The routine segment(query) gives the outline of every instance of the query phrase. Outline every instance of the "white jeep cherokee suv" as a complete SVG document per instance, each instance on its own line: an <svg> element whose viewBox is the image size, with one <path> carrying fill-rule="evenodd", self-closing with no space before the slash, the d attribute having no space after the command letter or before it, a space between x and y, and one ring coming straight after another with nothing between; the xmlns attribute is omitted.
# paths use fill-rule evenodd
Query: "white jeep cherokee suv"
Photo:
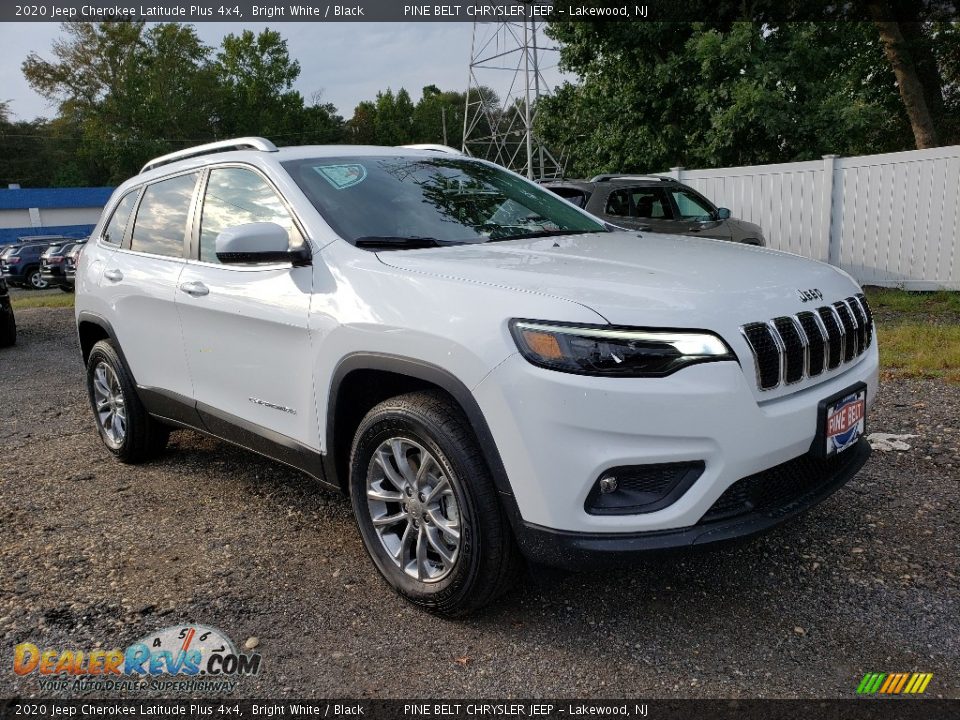
<svg viewBox="0 0 960 720"><path fill-rule="evenodd" d="M156 158L115 191L78 266L76 316L90 399L103 443L121 462L142 462L162 453L171 428L191 428L268 456L349 494L366 549L383 577L412 603L455 616L483 605L508 587L523 559L567 568L626 558L640 551L693 545L754 534L811 507L849 480L866 461L865 412L877 393L878 356L870 310L856 282L836 268L782 252L710 240L615 230L526 179L489 163L431 149L337 146L280 148L260 138L242 138Z"/></svg>

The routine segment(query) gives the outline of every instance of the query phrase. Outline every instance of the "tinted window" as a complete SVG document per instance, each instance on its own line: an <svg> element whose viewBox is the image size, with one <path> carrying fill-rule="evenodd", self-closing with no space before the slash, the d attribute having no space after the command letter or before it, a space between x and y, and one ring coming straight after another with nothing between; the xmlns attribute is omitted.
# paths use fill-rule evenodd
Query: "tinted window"
<svg viewBox="0 0 960 720"><path fill-rule="evenodd" d="M282 164L334 230L347 241L391 239L427 239L441 243L473 243L569 232L605 232L603 225L562 202L553 194L497 167L464 158L442 157L365 156L288 161Z"/></svg>
<svg viewBox="0 0 960 720"><path fill-rule="evenodd" d="M104 241L114 244L121 244L139 191L135 190L126 194L119 202L104 232L103 237Z"/></svg>
<svg viewBox="0 0 960 720"><path fill-rule="evenodd" d="M615 191L610 194L607 203L606 214L624 217L632 217L652 219L667 219L671 218L666 196L662 189L656 188L629 188Z"/></svg>
<svg viewBox="0 0 960 720"><path fill-rule="evenodd" d="M681 217L686 220L691 219L702 219L707 220L712 218L715 211L711 204L703 198L689 190L681 189L670 189L676 203Z"/></svg>
<svg viewBox="0 0 960 720"><path fill-rule="evenodd" d="M176 257L182 257L183 248L190 203L198 175L194 173L158 182L148 186L145 190L136 215L131 242L131 249L140 252Z"/></svg>
<svg viewBox="0 0 960 720"><path fill-rule="evenodd" d="M239 168L217 168L210 171L202 214L200 240L200 259L207 262L218 262L215 251L215 241L218 234L228 228L255 222L273 222L287 230L291 249L302 247L303 239L280 198L261 176L250 170Z"/></svg>

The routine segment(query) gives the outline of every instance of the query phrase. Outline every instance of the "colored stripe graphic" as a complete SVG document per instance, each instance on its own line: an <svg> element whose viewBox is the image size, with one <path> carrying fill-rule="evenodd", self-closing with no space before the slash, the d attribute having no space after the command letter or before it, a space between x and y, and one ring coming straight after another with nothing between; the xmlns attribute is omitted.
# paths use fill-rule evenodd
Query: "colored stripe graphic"
<svg viewBox="0 0 960 720"><path fill-rule="evenodd" d="M867 673L863 677L856 690L857 694L922 694L932 679L933 673Z"/></svg>

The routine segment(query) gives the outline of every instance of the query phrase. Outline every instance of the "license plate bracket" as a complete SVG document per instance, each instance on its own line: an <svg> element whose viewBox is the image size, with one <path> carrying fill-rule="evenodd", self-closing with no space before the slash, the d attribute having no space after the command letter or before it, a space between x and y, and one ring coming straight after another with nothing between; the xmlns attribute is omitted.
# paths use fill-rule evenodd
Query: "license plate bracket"
<svg viewBox="0 0 960 720"><path fill-rule="evenodd" d="M855 446L861 437L866 434L866 418L867 384L859 382L819 402L817 418L817 432L811 450L815 456L826 459L843 452Z"/></svg>

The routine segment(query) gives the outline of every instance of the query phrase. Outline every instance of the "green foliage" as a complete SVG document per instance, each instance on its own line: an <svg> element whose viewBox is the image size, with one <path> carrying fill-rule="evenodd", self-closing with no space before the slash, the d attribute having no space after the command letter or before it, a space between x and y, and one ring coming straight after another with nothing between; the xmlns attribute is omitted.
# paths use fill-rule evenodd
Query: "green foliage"
<svg viewBox="0 0 960 720"><path fill-rule="evenodd" d="M538 117L539 131L546 143L568 157L568 173L584 175L605 171L660 171L672 166L711 167L813 159L827 153L850 155L908 149L913 138L874 27L866 22L798 22L775 25L756 22L715 23L553 23L547 31L561 43L561 65L580 76L581 82L563 84L554 96L545 100Z"/></svg>
<svg viewBox="0 0 960 720"><path fill-rule="evenodd" d="M414 105L408 92L402 87L396 94L390 89L378 93L374 101L362 101L356 106L352 119L347 123L346 136L350 143L392 146L414 143L426 143L445 144L458 148L462 145L463 116L465 104L465 93L442 91L434 84L423 88L421 99Z"/></svg>
<svg viewBox="0 0 960 720"><path fill-rule="evenodd" d="M176 149L225 137L262 134L280 143L338 142L342 136L342 121L331 104L323 104L317 95L309 106L292 86L300 72L300 64L291 58L281 34L267 28L258 34L248 31L225 37L218 52L200 41L193 26L173 23L152 25L132 22L63 23L63 36L53 43L51 61L34 52L23 62L23 71L32 88L59 106L56 121L11 124L0 115L0 147L26 148L27 135L34 142L33 151L18 157L7 152L0 156L0 178L26 185L76 184L81 185L116 184L138 171L146 160Z"/></svg>

